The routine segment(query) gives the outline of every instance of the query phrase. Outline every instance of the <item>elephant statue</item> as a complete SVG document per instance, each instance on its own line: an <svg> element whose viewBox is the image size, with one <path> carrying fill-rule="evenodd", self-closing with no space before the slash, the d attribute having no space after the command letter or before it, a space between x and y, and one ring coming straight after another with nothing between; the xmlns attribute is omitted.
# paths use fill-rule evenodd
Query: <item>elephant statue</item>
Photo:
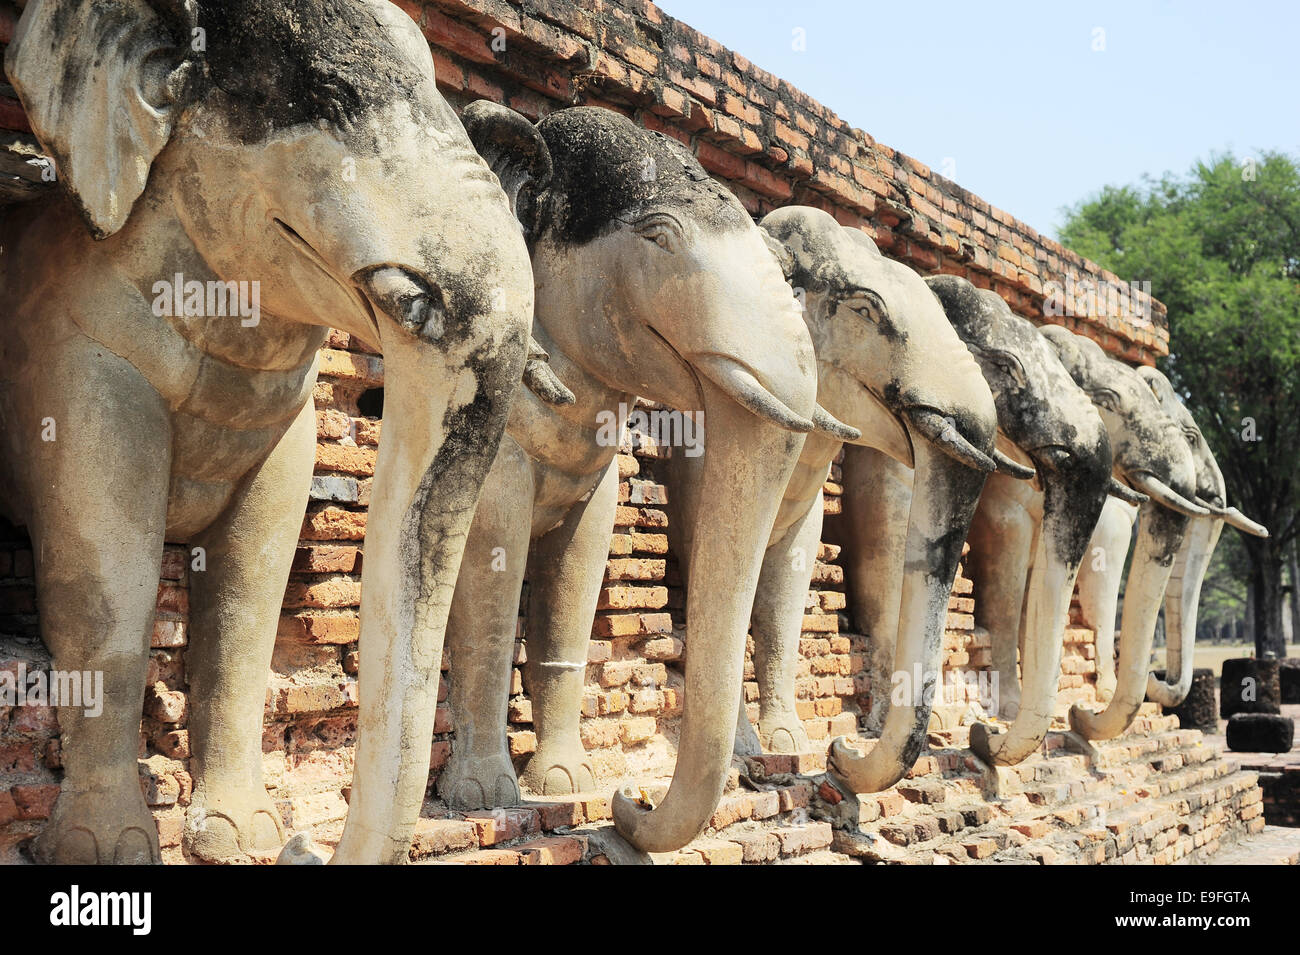
<svg viewBox="0 0 1300 955"><path fill-rule="evenodd" d="M534 126L513 111L482 101L464 111L469 135L513 144L488 155L509 190L518 190L520 218L530 246L536 297L534 336L549 355L550 367L577 400L562 405L522 391L515 403L470 533L450 615L451 707L457 740L437 785L449 805L465 808L516 803L520 795L504 732L521 581L529 579L525 681L532 698L537 747L522 777L534 793L567 793L594 788L596 778L578 733L591 627L605 570L617 499L617 430L597 425L641 396L690 415L703 412L705 454L697 492L679 512L691 535L687 617L690 639L681 734L674 780L658 808L645 807L639 794L616 793L612 808L617 829L640 850L667 851L683 846L705 825L722 795L729 764L731 721L739 699L748 619L767 536L806 435L817 427L844 430L817 407L814 351L794 300L758 229L735 197L711 178L679 143L606 109L581 107L558 110ZM552 172L546 180L516 175L539 152Z"/></svg>
<svg viewBox="0 0 1300 955"><path fill-rule="evenodd" d="M890 628L880 631L905 675L923 674L902 704L892 707L873 749L864 756L839 739L832 743L828 764L831 774L854 792L882 791L906 775L925 745L949 596L969 523L987 474L1011 462L994 450L996 422L993 398L973 358L948 324L939 303L916 272L884 257L863 231L842 226L821 209L793 206L775 210L760 222L800 299L818 363L818 401L832 415L860 432L860 437L821 433L809 434L769 536L752 621L760 709L757 740L741 705L735 725L738 750L752 754L762 745L779 752L805 750L809 744L795 709L795 682L802 617L822 528L824 483L829 465L847 441L853 450L872 451L916 477L915 500L873 515L896 529L898 568L893 578L874 577L874 598ZM697 485L711 448L702 459L672 459L670 501Z"/></svg>
<svg viewBox="0 0 1300 955"><path fill-rule="evenodd" d="M1210 561L1225 523L1253 536L1268 537L1268 529L1226 504L1226 485L1221 471L1200 429L1166 377L1154 367L1142 366L1136 372L1149 386L1163 409L1180 427L1191 449L1196 469L1196 502L1210 510L1211 516L1194 518L1181 547L1165 594L1166 654L1166 680L1162 681L1149 673L1147 684L1147 699L1171 708L1181 704L1190 690L1193 673L1193 656L1200 591ZM1098 660L1099 670L1104 667L1114 681L1113 655ZM1114 608L1108 621L1113 628ZM1085 606L1085 614L1093 609ZM1089 588L1091 593L1101 588Z"/></svg>
<svg viewBox="0 0 1300 955"><path fill-rule="evenodd" d="M32 533L42 634L57 670L103 671L103 712L95 719L61 705L63 785L49 822L32 847L40 862L157 862L159 842L137 778L139 730L163 541L184 542L205 556L191 575L189 652L193 797L183 843L198 858L220 859L280 845L281 821L262 783L262 721L272 646L314 463L317 351L332 325L383 352L388 412L369 509L361 635L359 739L349 815L336 861L403 861L425 787L442 637L465 536L525 365L533 292L527 251L504 191L435 87L432 56L418 28L397 5L376 0L269 3L260 0L28 0L5 59L8 75L63 185L46 199L8 208L0 225L0 407L6 511Z"/></svg>
<svg viewBox="0 0 1300 955"><path fill-rule="evenodd" d="M1037 472L1031 484L999 473L989 476L971 524L966 572L976 586L975 620L991 634L996 685L997 716L1011 724L1003 731L990 722L975 722L970 729L970 748L988 764L1018 764L1038 748L1051 725L1056 704L1063 636L1076 575L1108 492L1137 505L1147 499L1114 480L1110 439L1101 418L1086 394L1070 377L1056 352L1031 321L1014 314L1000 296L958 277L943 275L927 279L958 335L972 352L994 394L999 426L998 440L1004 452Z"/></svg>
<svg viewBox="0 0 1300 955"><path fill-rule="evenodd" d="M1108 619L1113 622L1118 588L1134 518L1140 523L1125 590L1119 665L1114 690L1100 713L1075 705L1070 710L1070 727L1087 741L1115 738L1130 725L1145 698L1149 660L1157 617L1173 571L1174 560L1184 542L1190 520L1209 516L1211 511L1196 502L1197 476L1192 451L1179 425L1166 413L1142 376L1130 366L1107 355L1097 343L1059 326L1046 326L1039 332L1054 346L1069 373L1097 407L1110 438L1115 476L1150 498L1138 507L1115 498L1106 501L1077 580L1087 621L1098 627L1097 653L1100 661L1114 653L1102 620L1093 614L1106 613L1105 600L1095 598L1099 589L1111 594Z"/></svg>

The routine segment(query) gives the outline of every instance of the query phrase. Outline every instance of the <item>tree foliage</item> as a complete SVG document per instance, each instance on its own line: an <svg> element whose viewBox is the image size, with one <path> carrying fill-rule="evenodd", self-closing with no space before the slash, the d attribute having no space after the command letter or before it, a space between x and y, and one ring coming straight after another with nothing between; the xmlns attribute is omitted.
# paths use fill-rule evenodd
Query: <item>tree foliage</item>
<svg viewBox="0 0 1300 955"><path fill-rule="evenodd" d="M1229 502L1271 529L1270 539L1242 538L1254 590L1256 643L1261 653L1281 646L1282 558L1297 536L1300 507L1300 161L1284 153L1268 152L1243 162L1229 153L1195 164L1187 174L1147 178L1137 186L1109 187L1066 211L1061 242L1129 280L1150 281L1152 294L1168 307L1172 354L1160 363L1205 434L1227 481Z"/></svg>

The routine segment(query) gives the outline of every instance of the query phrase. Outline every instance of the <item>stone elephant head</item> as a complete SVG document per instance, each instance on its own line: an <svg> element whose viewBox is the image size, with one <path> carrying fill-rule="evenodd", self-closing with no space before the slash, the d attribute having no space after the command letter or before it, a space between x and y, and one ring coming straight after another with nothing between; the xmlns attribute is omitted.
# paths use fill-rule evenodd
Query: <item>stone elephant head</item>
<svg viewBox="0 0 1300 955"><path fill-rule="evenodd" d="M685 413L702 412L705 432L697 480L671 495L671 526L686 578L688 650L683 717L673 782L659 804L651 808L634 788L615 793L612 815L620 832L642 850L667 851L685 845L707 823L724 789L741 686L747 629L765 543L806 434L816 429L846 430L817 406L814 354L796 303L760 232L734 195L709 177L682 145L606 109L578 107L555 111L534 126L512 111L483 101L467 108L464 119L473 138L494 129L493 140L515 145L483 150L509 190L517 192L519 217L530 245L537 303L534 335L551 356L554 372L578 399L557 420L526 394L512 414L509 434L538 459L577 475L608 466L615 449L593 441L593 418L636 394ZM554 743L562 721L575 739L583 669L544 656L553 640L529 643L530 680L540 755L581 749ZM548 757L531 762L526 776L539 788L574 778L570 759ZM596 581L607 556L607 539L600 539ZM581 646L589 636L590 612L583 615ZM554 601L577 583L548 590ZM549 179L523 172L548 167Z"/></svg>
<svg viewBox="0 0 1300 955"><path fill-rule="evenodd" d="M817 535L808 530L806 543L796 539L810 517L820 529L821 489L828 465L846 439L851 445L845 461L845 515L839 527L857 613L877 645L878 679L885 687L900 673L910 688L887 710L876 746L864 756L839 738L832 743L827 768L842 784L857 792L881 791L903 778L923 749L942 660L942 640L950 593L968 527L987 474L1001 466L1022 471L994 448L996 417L992 395L973 358L949 324L938 301L914 270L884 257L863 231L841 226L827 212L794 205L774 211L760 222L775 241L789 280L801 297L818 364L818 400L833 415L859 431L862 436L810 435L778 529L791 528L782 546L816 547ZM797 644L809 573L799 579L762 589L790 597L784 615L772 608L766 621L755 618L756 661L761 694L783 697L785 711L793 708L793 674L784 680L784 693L769 693L778 683L762 674L764 657L778 656L769 646ZM905 494L887 495L877 484L888 464L907 472ZM880 451L882 459L855 469L851 451ZM768 556L774 570L791 566L790 553ZM760 727L770 739L774 721L761 715ZM798 655L789 648L780 656L791 662ZM873 698L891 696L878 685Z"/></svg>
<svg viewBox="0 0 1300 955"><path fill-rule="evenodd" d="M155 577L163 539L187 542L224 524L258 493L281 493L253 478L295 420L281 507L266 506L210 546L250 557L226 560L209 576L221 585L195 584L193 671L196 799L218 787L230 798L210 796L211 819L229 822L259 800L261 713L270 648L312 466L311 391L326 326L338 327L383 353L388 419L378 456L368 520L358 742L350 811L337 860L390 862L403 857L425 788L441 638L465 535L524 366L533 295L527 251L504 193L436 87L430 50L416 25L398 6L377 0L103 0L29 0L5 61L40 144L55 160L67 199L7 221L8 287L32 328L26 360L54 376L78 360L86 378L109 364L133 399L78 417L77 388L64 382L59 414L101 427L105 445L140 448L133 476L93 492L137 516L138 555L119 531L121 558ZM37 480L26 481L34 536L48 545L40 571L52 579L80 568L88 599L131 602L126 583L94 580L93 553L59 545L76 516L54 517ZM259 289L260 310L241 321L203 302L243 284ZM139 644L136 606L100 620L109 646ZM89 742L70 748L64 797L111 752L80 752ZM134 760L140 700L123 690L128 755ZM54 613L41 621L56 656L75 656ZM63 440L53 469L75 468ZM86 830L70 810L52 826Z"/></svg>
<svg viewBox="0 0 1300 955"><path fill-rule="evenodd" d="M998 416L1000 440L1007 442L1005 450L1037 471L1032 486L995 474L986 485L972 528L967 566L977 591L976 620L990 631L998 679L998 716L1012 722L1005 733L982 721L971 727L971 748L986 761L1007 765L1017 763L1036 750L1049 729L1055 706L1064 628L1077 573L1108 491L1139 503L1143 498L1114 481L1110 440L1100 416L1083 390L1072 380L1055 350L1030 321L1014 314L1000 296L957 277L944 275L927 279L952 324L977 361L993 393ZM1017 677L1017 648L1021 675Z"/></svg>
<svg viewBox="0 0 1300 955"><path fill-rule="evenodd" d="M1148 675L1147 698L1169 708L1181 704L1190 690L1193 673L1193 656L1200 591L1210 561L1225 523L1253 536L1268 537L1267 529L1227 504L1226 485L1221 471L1198 425L1163 373L1149 365L1137 368L1137 373L1148 385L1162 408L1181 430L1192 452L1196 474L1195 501L1210 511L1210 516L1194 518L1179 552L1165 595L1165 618L1167 639L1165 680L1158 680L1154 674Z"/></svg>
<svg viewBox="0 0 1300 955"><path fill-rule="evenodd" d="M1107 355L1096 342L1055 325L1040 330L1056 349L1071 376L1095 404L1110 435L1115 476L1150 498L1139 508L1140 527L1125 590L1116 690L1104 710L1096 714L1077 705L1070 712L1070 725L1086 739L1109 739L1121 733L1137 714L1145 696L1148 661L1158 613L1190 519L1210 516L1208 510L1195 502L1196 470L1192 452L1179 425L1165 412L1145 381L1133 368ZM1107 569L1116 584L1128 542L1125 534L1122 545L1111 542L1089 561ZM1104 511L1096 533L1101 533L1107 519ZM1111 651L1099 641L1099 657Z"/></svg>

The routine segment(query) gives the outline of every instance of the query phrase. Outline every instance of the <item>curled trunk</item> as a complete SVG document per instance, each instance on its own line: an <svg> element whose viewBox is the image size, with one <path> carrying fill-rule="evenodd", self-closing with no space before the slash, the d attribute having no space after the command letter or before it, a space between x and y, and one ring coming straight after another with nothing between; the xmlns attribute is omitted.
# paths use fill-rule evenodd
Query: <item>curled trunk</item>
<svg viewBox="0 0 1300 955"><path fill-rule="evenodd" d="M1001 765L1016 765L1037 749L1050 727L1056 705L1064 632L1075 581L1090 535L1103 506L1106 492L1087 476L1072 481L1057 473L1049 473L1045 481L1044 514L1028 585L1025 617L1022 624L1023 642L1021 669L1020 705L1016 717L1005 732L995 733L989 723L978 723L971 727L971 748L985 761Z"/></svg>
<svg viewBox="0 0 1300 955"><path fill-rule="evenodd" d="M644 851L665 852L683 847L704 828L723 794L731 758L742 687L746 639L760 568L783 492L792 475L803 444L802 436L770 426L756 427L755 417L707 379L703 381L707 450L692 500L700 503L683 517L692 524L687 586L688 595L716 595L708 608L699 600L690 598L687 609L687 644L685 686L677 762L670 787L658 805L650 806L637 789L627 787L615 794L612 807L616 828L631 844Z"/></svg>
<svg viewBox="0 0 1300 955"><path fill-rule="evenodd" d="M833 741L828 758L828 772L854 792L874 792L884 790L905 776L926 745L927 731L942 667L942 643L949 598L964 542L986 474L959 463L928 442L914 438L915 478L905 546L898 631L894 660L894 679L905 692L894 694L879 740L866 755L850 748L842 737Z"/></svg>
<svg viewBox="0 0 1300 955"><path fill-rule="evenodd" d="M1139 531L1127 581L1121 625L1121 643L1114 695L1102 712L1093 712L1076 705L1070 711L1071 728L1088 740L1113 739L1131 724L1145 698L1151 648L1158 614L1188 522L1188 517L1165 508L1153 500L1140 508Z"/></svg>
<svg viewBox="0 0 1300 955"><path fill-rule="evenodd" d="M1147 685L1147 698L1166 707L1175 707L1182 703L1190 690L1193 675L1194 651L1200 591L1211 558L1223 528L1223 521L1213 518L1197 518L1192 521L1176 560L1165 597L1166 649L1166 678L1163 682L1150 673Z"/></svg>

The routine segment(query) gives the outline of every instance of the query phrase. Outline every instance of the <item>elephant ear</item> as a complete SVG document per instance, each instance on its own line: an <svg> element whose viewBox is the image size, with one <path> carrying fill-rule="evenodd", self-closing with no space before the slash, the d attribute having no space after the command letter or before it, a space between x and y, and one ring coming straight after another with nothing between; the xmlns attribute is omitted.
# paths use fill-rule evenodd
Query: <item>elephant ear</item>
<svg viewBox="0 0 1300 955"><path fill-rule="evenodd" d="M1038 331L1053 347L1065 368L1075 382L1087 392L1088 386L1088 377L1083 353L1079 345L1081 337L1061 326L1055 325L1038 326Z"/></svg>
<svg viewBox="0 0 1300 955"><path fill-rule="evenodd" d="M121 229L146 185L153 160L168 142L181 107L179 102L191 67L163 18L146 0L29 0L6 53L5 68L42 148L54 159L58 176L70 192L96 238L106 238ZM170 6L159 0L166 14L175 15L179 0Z"/></svg>
<svg viewBox="0 0 1300 955"><path fill-rule="evenodd" d="M549 149L535 126L519 113L485 99L469 104L462 113L461 120L474 147L497 176L524 231L526 238L532 238L531 197L551 180L553 166ZM548 354L530 334L523 380L530 391L547 404L558 406L574 404L576 398L550 367Z"/></svg>
<svg viewBox="0 0 1300 955"><path fill-rule="evenodd" d="M769 251L774 257L781 269L783 275L788 282L792 278L795 268L795 262L793 254L783 243L760 225L759 232Z"/></svg>
<svg viewBox="0 0 1300 955"><path fill-rule="evenodd" d="M531 197L546 186L552 175L552 160L548 146L537 128L518 112L486 100L479 100L467 106L460 117L474 147L497 176L510 202L512 210L523 226L527 237L532 235Z"/></svg>
<svg viewBox="0 0 1300 955"><path fill-rule="evenodd" d="M1135 370L1139 377L1150 389L1162 405L1169 405L1174 402L1181 403L1168 379L1158 369L1144 365L1136 368Z"/></svg>
<svg viewBox="0 0 1300 955"><path fill-rule="evenodd" d="M850 226L841 226L841 228L850 241L875 258L880 259L882 255L873 239L859 228Z"/></svg>

